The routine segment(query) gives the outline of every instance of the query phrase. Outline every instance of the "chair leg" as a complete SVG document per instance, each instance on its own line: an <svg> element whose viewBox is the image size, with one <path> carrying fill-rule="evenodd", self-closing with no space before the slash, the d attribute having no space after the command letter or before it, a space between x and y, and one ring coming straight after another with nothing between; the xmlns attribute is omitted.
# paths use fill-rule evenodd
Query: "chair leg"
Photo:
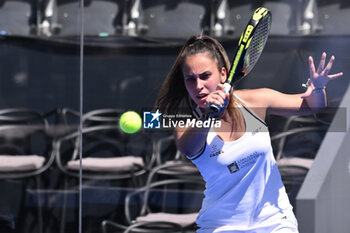
<svg viewBox="0 0 350 233"><path fill-rule="evenodd" d="M127 226L123 226L123 225L117 223L110 220L104 220L101 225L102 229L102 233L108 233L107 229L108 225L111 227L113 227L117 229L118 231L116 232L124 232L127 228Z"/></svg>
<svg viewBox="0 0 350 233"><path fill-rule="evenodd" d="M42 207L43 205L41 196L40 191L41 186L40 181L40 175L39 175L37 176L36 177L37 188L38 194L37 192L38 204L38 231L39 233L43 233L43 222Z"/></svg>
<svg viewBox="0 0 350 233"><path fill-rule="evenodd" d="M68 195L67 196L66 192L68 188L68 180L66 177L64 180L64 189L62 209L61 221L60 228L60 233L65 233L65 225L66 215L66 211Z"/></svg>
<svg viewBox="0 0 350 233"><path fill-rule="evenodd" d="M132 167L131 174L131 180L134 186L134 187L138 188L136 187L142 187L142 179L141 181L140 176L136 176L134 171L136 170L133 168Z"/></svg>

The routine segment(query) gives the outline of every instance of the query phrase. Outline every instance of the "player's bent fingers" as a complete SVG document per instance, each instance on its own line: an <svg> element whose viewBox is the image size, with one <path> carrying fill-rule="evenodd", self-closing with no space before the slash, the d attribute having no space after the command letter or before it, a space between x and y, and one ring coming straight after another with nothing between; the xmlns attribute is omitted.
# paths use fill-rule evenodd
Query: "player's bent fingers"
<svg viewBox="0 0 350 233"><path fill-rule="evenodd" d="M219 107L223 105L224 104L219 102L221 101L213 100L207 103L207 108L209 108L214 105Z"/></svg>
<svg viewBox="0 0 350 233"><path fill-rule="evenodd" d="M221 97L223 96L215 96L213 99L218 103L221 105L225 104L224 103L224 98Z"/></svg>
<svg viewBox="0 0 350 233"><path fill-rule="evenodd" d="M225 87L225 85L220 83L219 85L218 83L217 90L221 90L224 91Z"/></svg>
<svg viewBox="0 0 350 233"><path fill-rule="evenodd" d="M223 91L217 91L213 93L212 93L210 97L211 98L213 98L217 100L225 99L225 92Z"/></svg>
<svg viewBox="0 0 350 233"><path fill-rule="evenodd" d="M216 105L220 105L220 106L224 104L224 100L220 98L216 98L218 99L212 100L214 101Z"/></svg>
<svg viewBox="0 0 350 233"><path fill-rule="evenodd" d="M222 99L225 99L226 97L226 93L223 91L218 91L217 94L216 98L217 97L218 97Z"/></svg>
<svg viewBox="0 0 350 233"><path fill-rule="evenodd" d="M206 100L210 103L214 103L215 104L223 102L223 98L220 96L216 95L212 95Z"/></svg>

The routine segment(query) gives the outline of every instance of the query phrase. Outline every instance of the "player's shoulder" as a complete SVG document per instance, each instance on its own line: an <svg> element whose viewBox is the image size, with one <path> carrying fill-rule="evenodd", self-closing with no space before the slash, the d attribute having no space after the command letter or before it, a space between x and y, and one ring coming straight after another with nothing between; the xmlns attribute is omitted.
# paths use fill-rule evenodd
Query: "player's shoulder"
<svg viewBox="0 0 350 233"><path fill-rule="evenodd" d="M235 95L237 96L245 102L251 102L255 103L256 102L260 102L264 100L265 98L275 92L274 91L274 90L267 88L260 88L256 89L243 89L235 90Z"/></svg>
<svg viewBox="0 0 350 233"><path fill-rule="evenodd" d="M234 94L235 93L236 97L240 103L244 106L249 108L258 115L261 119L265 119L267 107L268 107L269 102L266 98L267 95L268 97L273 90L265 88L260 88L258 89L251 89L235 90Z"/></svg>

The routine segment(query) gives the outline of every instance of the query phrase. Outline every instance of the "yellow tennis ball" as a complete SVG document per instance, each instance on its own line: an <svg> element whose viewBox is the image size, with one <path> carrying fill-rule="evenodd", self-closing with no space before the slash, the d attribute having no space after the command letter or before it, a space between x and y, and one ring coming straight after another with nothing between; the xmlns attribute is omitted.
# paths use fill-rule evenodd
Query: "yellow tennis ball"
<svg viewBox="0 0 350 233"><path fill-rule="evenodd" d="M139 114L134 111L128 111L124 113L121 116L119 123L120 128L126 133L130 134L135 133L140 130L140 129L142 125L142 120Z"/></svg>

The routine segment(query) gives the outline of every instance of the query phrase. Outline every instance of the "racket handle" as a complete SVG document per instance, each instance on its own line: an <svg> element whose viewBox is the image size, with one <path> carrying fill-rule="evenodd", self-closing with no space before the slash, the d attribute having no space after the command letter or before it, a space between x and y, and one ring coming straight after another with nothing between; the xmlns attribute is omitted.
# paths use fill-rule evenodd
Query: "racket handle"
<svg viewBox="0 0 350 233"><path fill-rule="evenodd" d="M220 115L225 108L225 107L227 104L227 99L225 100L223 105L219 106L215 104L211 104L210 107L210 111L213 112L209 115L211 116L216 116ZM229 83L225 82L224 84L225 88L224 89L225 93L229 93L231 89L231 85Z"/></svg>

